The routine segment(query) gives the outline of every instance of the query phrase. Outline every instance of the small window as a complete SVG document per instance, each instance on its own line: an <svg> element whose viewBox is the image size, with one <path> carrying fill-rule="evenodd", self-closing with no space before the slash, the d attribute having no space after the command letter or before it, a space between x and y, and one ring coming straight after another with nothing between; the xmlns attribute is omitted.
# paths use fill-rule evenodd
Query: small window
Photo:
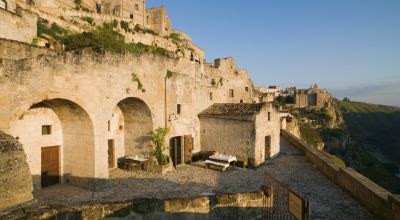
<svg viewBox="0 0 400 220"><path fill-rule="evenodd" d="M249 88L247 87L245 87L245 91L248 92L249 90Z"/></svg>
<svg viewBox="0 0 400 220"><path fill-rule="evenodd" d="M233 89L229 89L229 97L234 97L234 90Z"/></svg>
<svg viewBox="0 0 400 220"><path fill-rule="evenodd" d="M108 131L112 130L111 129L111 124L109 119L107 123Z"/></svg>
<svg viewBox="0 0 400 220"><path fill-rule="evenodd" d="M119 128L119 130L123 130L123 125L120 125Z"/></svg>
<svg viewBox="0 0 400 220"><path fill-rule="evenodd" d="M50 135L51 133L51 125L43 125L42 128L42 135Z"/></svg>
<svg viewBox="0 0 400 220"><path fill-rule="evenodd" d="M177 114L181 114L181 104L177 104Z"/></svg>
<svg viewBox="0 0 400 220"><path fill-rule="evenodd" d="M2 8L6 10L7 10L7 2L4 0L0 0L0 8Z"/></svg>
<svg viewBox="0 0 400 220"><path fill-rule="evenodd" d="M268 121L272 120L271 119L271 114L272 113L268 112Z"/></svg>
<svg viewBox="0 0 400 220"><path fill-rule="evenodd" d="M213 100L213 94L214 93L210 92L210 100Z"/></svg>
<svg viewBox="0 0 400 220"><path fill-rule="evenodd" d="M147 22L149 25L149 16L147 16Z"/></svg>
<svg viewBox="0 0 400 220"><path fill-rule="evenodd" d="M243 100L241 98L240 103L243 103Z"/></svg>
<svg viewBox="0 0 400 220"><path fill-rule="evenodd" d="M133 19L133 14L130 14L130 18Z"/></svg>
<svg viewBox="0 0 400 220"><path fill-rule="evenodd" d="M135 4L135 10L138 11L139 9L139 5L137 4Z"/></svg>

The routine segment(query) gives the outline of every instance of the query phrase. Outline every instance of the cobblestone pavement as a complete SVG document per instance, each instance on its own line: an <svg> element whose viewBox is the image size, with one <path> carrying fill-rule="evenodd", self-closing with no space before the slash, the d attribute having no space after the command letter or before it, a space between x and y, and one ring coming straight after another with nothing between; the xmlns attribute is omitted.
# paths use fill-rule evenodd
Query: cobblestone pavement
<svg viewBox="0 0 400 220"><path fill-rule="evenodd" d="M178 167L176 171L165 175L155 174L142 171L134 171L130 172L119 169L110 170L110 180L105 180L99 191L92 192L67 185L59 185L46 188L35 194L38 204L68 204L92 201L121 201L136 198L169 198L186 197L200 195L207 195L214 192L232 193L237 192L247 192L259 190L266 173L283 183L310 200L313 219L373 219L370 213L350 196L331 182L315 169L306 159L304 155L285 141L281 139L281 155L256 169L242 169L238 168L224 172L205 169L203 164L199 163Z"/></svg>

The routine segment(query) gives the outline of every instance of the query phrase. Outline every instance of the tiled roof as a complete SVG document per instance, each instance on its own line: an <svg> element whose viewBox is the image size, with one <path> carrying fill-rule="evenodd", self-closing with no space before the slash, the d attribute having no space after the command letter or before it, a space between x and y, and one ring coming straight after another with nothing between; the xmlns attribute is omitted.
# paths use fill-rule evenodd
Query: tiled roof
<svg viewBox="0 0 400 220"><path fill-rule="evenodd" d="M199 114L199 116L210 115L251 115L261 110L263 103L254 103L256 104L250 103L216 103L206 109Z"/></svg>

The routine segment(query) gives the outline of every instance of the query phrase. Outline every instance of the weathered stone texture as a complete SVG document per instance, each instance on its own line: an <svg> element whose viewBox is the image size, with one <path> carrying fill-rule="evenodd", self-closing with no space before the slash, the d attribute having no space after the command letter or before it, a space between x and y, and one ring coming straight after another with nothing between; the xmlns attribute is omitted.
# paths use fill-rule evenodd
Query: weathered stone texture
<svg viewBox="0 0 400 220"><path fill-rule="evenodd" d="M32 187L31 174L30 174L24 151L21 144L16 140L10 136L1 131L0 132L0 200L0 209L11 207L21 203L26 202L32 199Z"/></svg>
<svg viewBox="0 0 400 220"><path fill-rule="evenodd" d="M6 10L0 8L0 38L12 39L15 40L28 43L32 43L32 41L36 36L37 25L36 27L37 20L37 16L30 12L23 10L19 10L18 15L14 12Z"/></svg>

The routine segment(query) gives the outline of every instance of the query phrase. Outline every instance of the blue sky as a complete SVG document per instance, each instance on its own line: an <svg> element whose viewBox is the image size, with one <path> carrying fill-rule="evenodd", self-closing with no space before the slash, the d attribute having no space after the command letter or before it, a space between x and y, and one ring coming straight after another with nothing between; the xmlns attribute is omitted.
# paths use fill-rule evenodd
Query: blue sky
<svg viewBox="0 0 400 220"><path fill-rule="evenodd" d="M165 5L174 28L189 34L195 43L205 50L207 61L222 57L233 56L239 67L247 69L251 77L256 85L273 85L307 87L315 82L321 87L329 89L336 97L341 98L347 96L354 100L365 101L374 103L400 106L400 0L271 0L147 0L147 7Z"/></svg>

